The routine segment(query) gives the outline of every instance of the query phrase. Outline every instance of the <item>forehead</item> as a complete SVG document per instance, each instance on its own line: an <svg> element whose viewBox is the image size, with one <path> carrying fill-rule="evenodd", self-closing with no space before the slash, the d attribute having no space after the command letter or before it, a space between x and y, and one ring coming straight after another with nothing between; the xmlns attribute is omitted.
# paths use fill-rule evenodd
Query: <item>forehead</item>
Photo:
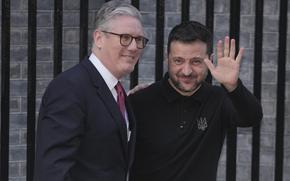
<svg viewBox="0 0 290 181"><path fill-rule="evenodd" d="M137 36L144 36L144 32L143 27L141 23L137 18L130 16L117 16L115 17L109 21L110 32L111 31L112 31L116 33L125 34L129 34Z"/></svg>
<svg viewBox="0 0 290 181"><path fill-rule="evenodd" d="M185 42L175 41L171 42L169 56L178 57L190 58L195 57L200 57L205 58L203 57L207 56L207 44L201 41L197 40L198 41L190 42Z"/></svg>

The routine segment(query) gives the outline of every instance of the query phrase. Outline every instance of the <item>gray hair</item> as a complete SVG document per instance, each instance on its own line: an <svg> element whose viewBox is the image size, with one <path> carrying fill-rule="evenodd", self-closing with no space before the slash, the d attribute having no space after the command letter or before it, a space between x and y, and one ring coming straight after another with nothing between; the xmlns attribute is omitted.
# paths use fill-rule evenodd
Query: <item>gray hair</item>
<svg viewBox="0 0 290 181"><path fill-rule="evenodd" d="M124 1L117 0L113 0L103 4L103 5L99 10L96 15L95 24L95 29L107 30L108 28L108 22L117 16L130 16L134 17L140 21L141 22L142 22L141 15L138 9L137 9L129 3Z"/></svg>

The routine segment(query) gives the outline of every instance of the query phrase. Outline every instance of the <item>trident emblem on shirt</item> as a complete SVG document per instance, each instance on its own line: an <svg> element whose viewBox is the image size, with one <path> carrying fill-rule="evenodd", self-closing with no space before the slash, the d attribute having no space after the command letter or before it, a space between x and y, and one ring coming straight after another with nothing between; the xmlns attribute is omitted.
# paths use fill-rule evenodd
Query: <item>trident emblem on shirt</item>
<svg viewBox="0 0 290 181"><path fill-rule="evenodd" d="M206 117L201 117L196 120L197 122L198 129L204 131L207 127L208 126Z"/></svg>

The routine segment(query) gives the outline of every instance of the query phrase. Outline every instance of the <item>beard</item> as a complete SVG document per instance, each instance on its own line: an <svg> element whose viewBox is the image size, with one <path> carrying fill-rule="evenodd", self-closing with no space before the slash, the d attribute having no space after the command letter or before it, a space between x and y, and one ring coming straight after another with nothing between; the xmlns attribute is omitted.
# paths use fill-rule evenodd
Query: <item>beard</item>
<svg viewBox="0 0 290 181"><path fill-rule="evenodd" d="M176 77L172 76L169 71L169 81L173 87L181 93L188 94L192 93L192 94L198 90L201 86L202 83L205 79L207 75L207 72L204 73L200 79L199 79L197 75L191 74L187 76L183 75L178 75L177 73ZM179 78L184 79L186 79L190 80L191 84L191 86L189 87L185 87L181 81L179 81Z"/></svg>
<svg viewBox="0 0 290 181"><path fill-rule="evenodd" d="M192 86L188 88L184 87L182 83L179 81L173 78L171 78L169 79L176 89L177 89L181 92L186 93L194 92L200 87L201 83L201 81L196 81L196 83Z"/></svg>

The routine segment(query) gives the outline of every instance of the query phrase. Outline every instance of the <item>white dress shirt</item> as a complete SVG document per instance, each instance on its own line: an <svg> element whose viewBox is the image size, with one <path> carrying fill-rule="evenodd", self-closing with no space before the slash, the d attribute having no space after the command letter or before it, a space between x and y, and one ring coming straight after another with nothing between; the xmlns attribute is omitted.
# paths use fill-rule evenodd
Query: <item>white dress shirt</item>
<svg viewBox="0 0 290 181"><path fill-rule="evenodd" d="M109 71L97 57L92 53L89 58L89 60L90 60L101 75L105 82L112 94L116 102L117 102L117 92L115 89L116 84L118 83L118 79ZM125 111L125 119L127 128L128 142L130 139L130 135L131 131L129 129L129 125L127 111Z"/></svg>

